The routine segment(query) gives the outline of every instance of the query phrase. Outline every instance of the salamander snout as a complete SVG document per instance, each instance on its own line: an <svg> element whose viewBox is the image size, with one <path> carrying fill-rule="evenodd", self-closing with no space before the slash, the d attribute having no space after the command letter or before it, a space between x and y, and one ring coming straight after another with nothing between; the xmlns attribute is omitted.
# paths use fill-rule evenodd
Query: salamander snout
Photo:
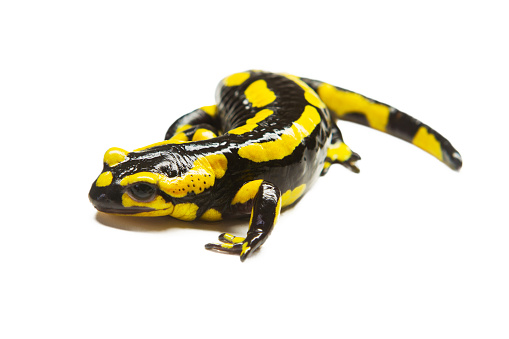
<svg viewBox="0 0 509 339"><path fill-rule="evenodd" d="M97 210L105 212L120 211L123 206L119 203L121 195L121 193L111 189L111 187L101 187L94 183L91 188L89 194L89 200L94 206Z"/></svg>

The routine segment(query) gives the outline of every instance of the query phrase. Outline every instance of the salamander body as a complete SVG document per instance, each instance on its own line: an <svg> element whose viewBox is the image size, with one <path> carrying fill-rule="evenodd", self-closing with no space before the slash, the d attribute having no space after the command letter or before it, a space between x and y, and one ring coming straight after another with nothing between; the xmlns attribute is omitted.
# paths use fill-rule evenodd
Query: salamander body
<svg viewBox="0 0 509 339"><path fill-rule="evenodd" d="M207 249L239 255L242 261L263 244L273 229L282 208L292 205L308 191L316 179L325 174L332 164L338 163L355 172L359 172L355 162L361 158L345 144L336 123L337 119L353 121L387 133L414 144L433 155L454 170L459 170L462 164L460 155L447 140L429 126L390 106L347 90L318 81L289 75L257 71L248 71L231 75L220 82L216 92L216 105L202 107L181 117L170 126L163 141L128 152L120 148L111 148L105 153L103 171L92 185L88 198L100 212L138 216L159 216L166 215L189 221L197 219L213 221L242 216L250 216L249 229L245 238L224 233L219 236L220 244L206 244Z"/></svg>

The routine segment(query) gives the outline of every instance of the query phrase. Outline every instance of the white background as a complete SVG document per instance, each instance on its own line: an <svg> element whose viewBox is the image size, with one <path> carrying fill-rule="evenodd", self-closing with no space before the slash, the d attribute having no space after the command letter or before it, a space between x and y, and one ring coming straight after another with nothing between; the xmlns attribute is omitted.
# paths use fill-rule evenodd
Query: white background
<svg viewBox="0 0 509 339"><path fill-rule="evenodd" d="M295 1L291 2L155 1L4 1L0 6L0 40L1 184L0 275L0 338L195 338L199 337L422 338L509 338L509 243L507 158L508 94L507 12L500 1L369 1ZM365 127L339 122L346 142L362 156L358 176L335 165L295 207L283 213L273 233L261 251L243 263L236 257L207 252L202 246L224 231L245 234L247 222L187 223L166 218L144 219L98 215L88 200L88 189L102 168L102 156L108 147L117 146L129 150L162 140L168 126L178 117L200 106L213 104L215 87L222 77L251 68L287 72L333 83L393 105L431 125L453 142L464 158L464 167L458 174L411 145Z"/></svg>

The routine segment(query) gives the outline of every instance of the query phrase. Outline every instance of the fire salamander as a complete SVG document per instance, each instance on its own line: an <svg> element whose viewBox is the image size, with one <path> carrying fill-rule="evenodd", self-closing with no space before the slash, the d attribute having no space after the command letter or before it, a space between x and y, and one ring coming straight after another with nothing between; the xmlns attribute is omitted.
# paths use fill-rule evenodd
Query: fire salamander
<svg viewBox="0 0 509 339"><path fill-rule="evenodd" d="M448 140L428 126L395 108L353 92L318 81L286 74L278 74L261 71L247 71L228 76L219 83L216 93L216 105L202 107L181 117L170 126L163 141L128 152L120 148L111 148L104 154L104 169L92 186L88 198L100 212L139 216L159 216L168 215L181 220L191 221L197 219L212 221L241 216L250 216L249 229L245 238L225 233L219 236L220 244L205 244L206 249L239 255L242 262L263 244L271 232L282 209L295 203L307 192L318 177L327 173L332 164L339 163L354 172L359 172L355 162L361 158L345 144L340 131L335 122L339 119L355 122L387 133L409 142L428 152L456 171L462 166L461 157Z"/></svg>

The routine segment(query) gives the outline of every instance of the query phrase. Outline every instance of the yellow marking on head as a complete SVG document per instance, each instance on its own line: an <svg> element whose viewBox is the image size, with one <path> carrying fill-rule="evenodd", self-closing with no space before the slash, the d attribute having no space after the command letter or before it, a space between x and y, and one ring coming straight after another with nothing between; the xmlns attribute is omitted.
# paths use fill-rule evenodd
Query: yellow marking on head
<svg viewBox="0 0 509 339"><path fill-rule="evenodd" d="M228 162L226 157L222 154L212 154L204 157L207 161L212 169L214 173L215 177L219 179L223 177L227 169Z"/></svg>
<svg viewBox="0 0 509 339"><path fill-rule="evenodd" d="M122 196L122 205L125 207L146 207L153 208L154 210L163 211L161 210L167 211L165 215L172 214L174 205L170 202L166 202L161 196L158 196L153 200L149 202L141 202L134 200L125 192Z"/></svg>
<svg viewBox="0 0 509 339"><path fill-rule="evenodd" d="M208 106L205 106L201 107L201 111L202 110L206 113L212 117L215 117L217 114L217 105L212 105Z"/></svg>
<svg viewBox="0 0 509 339"><path fill-rule="evenodd" d="M255 129L258 125L258 123L262 121L272 114L273 114L273 110L266 109L262 109L264 110L259 111L254 117L247 120L246 121L245 125L236 128L232 130L228 131L228 134L233 134L240 135L251 131Z"/></svg>
<svg viewBox="0 0 509 339"><path fill-rule="evenodd" d="M182 203L174 206L174 211L170 214L171 216L180 220L189 221L196 219L196 213L199 207L195 204L193 203Z"/></svg>
<svg viewBox="0 0 509 339"><path fill-rule="evenodd" d="M247 100L251 103L253 107L263 107L271 103L276 100L276 96L274 92L270 90L267 86L267 82L264 80L257 80L249 85L245 91L245 95Z"/></svg>
<svg viewBox="0 0 509 339"><path fill-rule="evenodd" d="M109 171L108 171L100 174L96 181L96 186L101 187L109 186L111 184L113 177L112 173Z"/></svg>
<svg viewBox="0 0 509 339"><path fill-rule="evenodd" d="M122 205L125 207L146 207L153 208L153 211L149 211L132 214L124 214L130 216L152 216L162 216L171 215L173 212L174 206L171 202L167 202L160 196L158 196L153 200L149 202L140 202L133 200L126 192L122 196ZM119 215L123 215L120 212Z"/></svg>
<svg viewBox="0 0 509 339"><path fill-rule="evenodd" d="M208 140L209 139L217 137L217 135L213 132L207 129L206 129L201 128L196 130L193 136L192 141Z"/></svg>
<svg viewBox="0 0 509 339"><path fill-rule="evenodd" d="M247 145L240 148L238 152L239 156L255 162L261 162L282 159L291 154L294 150L302 141L306 137L310 135L321 120L318 112L314 106L307 105L302 114L292 125L284 131L278 140L261 143L256 143Z"/></svg>
<svg viewBox="0 0 509 339"><path fill-rule="evenodd" d="M109 214L121 216L138 217L152 217L167 216L172 215L166 210L155 210L153 211L141 212L133 214L131 213L128 214L124 213L107 213Z"/></svg>
<svg viewBox="0 0 509 339"><path fill-rule="evenodd" d="M306 183L301 185L291 190L286 191L281 197L282 203L282 207L284 207L288 206L292 204L303 195L306 187Z"/></svg>
<svg viewBox="0 0 509 339"><path fill-rule="evenodd" d="M164 175L150 172L143 172L131 175L125 178L121 181L121 185L125 185L142 181L156 184L164 192L173 197L181 198L192 192L196 194L202 193L206 189L212 186L214 182L214 178L204 169L200 168L190 169L184 176L170 178Z"/></svg>
<svg viewBox="0 0 509 339"><path fill-rule="evenodd" d="M422 125L418 130L412 142L413 144L429 153L434 156L440 160L443 160L443 157L440 142L436 140L435 136L433 134L429 133L427 129Z"/></svg>
<svg viewBox="0 0 509 339"><path fill-rule="evenodd" d="M223 79L223 83L228 87L237 86L241 84L247 80L250 76L250 72L241 72L228 76L227 78Z"/></svg>
<svg viewBox="0 0 509 339"><path fill-rule="evenodd" d="M331 163L326 161L324 163L324 169L326 169L330 167L331 165Z"/></svg>
<svg viewBox="0 0 509 339"><path fill-rule="evenodd" d="M330 145L327 151L327 157L331 159L333 161L337 161L335 160L342 162L347 160L351 157L352 153L351 149L344 143L340 141L339 141L335 143L331 145Z"/></svg>
<svg viewBox="0 0 509 339"><path fill-rule="evenodd" d="M164 216L168 215L181 220L188 221L196 219L196 211L198 210L198 206L193 203L183 203L174 205L170 202L166 202L161 196L157 196L153 201L149 202L140 202L133 200L126 192L122 196L122 205L125 207L146 207L153 208L155 211L150 211L133 214L128 214L126 215L141 216Z"/></svg>
<svg viewBox="0 0 509 339"><path fill-rule="evenodd" d="M227 158L222 154L210 154L212 155L203 156L195 160L191 169L180 177L168 177L162 174L149 172L142 172L130 175L125 177L121 180L120 185L125 186L139 182L146 182L156 185L167 194L173 197L181 198L192 192L198 195L213 186L216 178L220 178L224 175L227 168Z"/></svg>
<svg viewBox="0 0 509 339"><path fill-rule="evenodd" d="M323 109L324 108L326 107L324 103L313 89L298 77L290 74L283 73L280 75L282 75L293 81L297 84L305 91L304 95L306 100L310 104Z"/></svg>
<svg viewBox="0 0 509 339"><path fill-rule="evenodd" d="M218 211L215 209L211 208L204 212L202 216L200 218L201 220L212 221L217 221L222 220L222 214Z"/></svg>
<svg viewBox="0 0 509 339"><path fill-rule="evenodd" d="M128 152L127 151L120 148L113 147L109 149L108 149L105 154L103 159L104 163L108 164L111 168L112 167L116 165L125 160L128 154Z"/></svg>
<svg viewBox="0 0 509 339"><path fill-rule="evenodd" d="M251 181L243 185L237 192L231 203L233 205L238 203L242 204L254 198L258 191L261 184L263 180L261 179L257 180Z"/></svg>
<svg viewBox="0 0 509 339"><path fill-rule="evenodd" d="M134 183L143 182L152 184L157 185L161 175L163 177L162 175L149 172L140 172L125 177L120 181L120 185L122 186L126 186Z"/></svg>
<svg viewBox="0 0 509 339"><path fill-rule="evenodd" d="M390 108L385 105L373 102L359 94L351 92L341 91L337 89L333 86L328 84L323 84L318 87L318 94L325 104L340 117L341 117L348 113L360 113L364 115L372 128L385 132L388 123L390 112Z"/></svg>

